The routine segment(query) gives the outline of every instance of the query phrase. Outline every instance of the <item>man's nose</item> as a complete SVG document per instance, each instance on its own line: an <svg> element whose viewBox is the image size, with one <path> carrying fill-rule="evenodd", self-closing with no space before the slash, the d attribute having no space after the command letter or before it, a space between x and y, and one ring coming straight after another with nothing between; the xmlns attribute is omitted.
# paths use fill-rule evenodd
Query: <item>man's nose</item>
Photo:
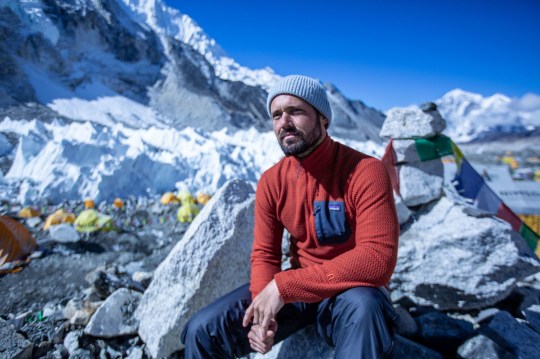
<svg viewBox="0 0 540 359"><path fill-rule="evenodd" d="M279 120L279 123L281 127L287 127L291 125L292 123L292 118L287 112L283 112Z"/></svg>

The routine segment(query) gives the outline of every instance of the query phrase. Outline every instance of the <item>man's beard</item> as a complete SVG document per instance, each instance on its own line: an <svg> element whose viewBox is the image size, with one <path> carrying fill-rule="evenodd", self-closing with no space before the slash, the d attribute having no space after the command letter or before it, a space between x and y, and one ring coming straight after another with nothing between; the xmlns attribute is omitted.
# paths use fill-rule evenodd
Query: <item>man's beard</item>
<svg viewBox="0 0 540 359"><path fill-rule="evenodd" d="M296 138L296 142L290 145L283 144L283 135L279 135L279 144L281 148L286 156L291 156L299 155L307 151L317 144L322 135L322 132L320 127L320 123L317 124L312 131L306 134L296 129L288 130L283 130L283 133L290 135L294 135Z"/></svg>

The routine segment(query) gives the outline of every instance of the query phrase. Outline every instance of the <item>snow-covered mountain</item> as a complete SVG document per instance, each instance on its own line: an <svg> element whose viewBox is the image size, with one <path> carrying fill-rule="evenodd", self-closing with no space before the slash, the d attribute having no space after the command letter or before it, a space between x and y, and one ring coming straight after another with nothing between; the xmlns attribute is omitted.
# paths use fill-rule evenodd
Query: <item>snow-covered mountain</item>
<svg viewBox="0 0 540 359"><path fill-rule="evenodd" d="M456 89L449 92L436 101L439 110L447 122L446 134L456 142L485 141L494 140L511 135L520 136L537 135L540 128L540 95L529 94L517 99L513 99L501 94L495 94L489 97L484 97L481 95Z"/></svg>
<svg viewBox="0 0 540 359"><path fill-rule="evenodd" d="M204 190L212 193L227 179L239 177L255 183L263 170L277 161L281 155L272 133L265 107L266 89L279 77L270 69L251 70L236 63L188 16L165 6L161 0L0 0L0 198L15 199L28 203L43 200L54 202L92 197L98 200L109 200L117 196L147 196L186 185L193 191ZM331 84L326 84L335 114L331 135L370 154L381 154L382 141L378 134L384 115L358 101L350 101Z"/></svg>

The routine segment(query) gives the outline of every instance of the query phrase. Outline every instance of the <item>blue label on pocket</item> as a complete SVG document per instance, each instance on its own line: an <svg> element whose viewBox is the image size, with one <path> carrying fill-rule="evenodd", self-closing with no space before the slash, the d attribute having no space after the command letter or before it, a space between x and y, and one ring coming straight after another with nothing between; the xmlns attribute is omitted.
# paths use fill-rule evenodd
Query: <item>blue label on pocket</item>
<svg viewBox="0 0 540 359"><path fill-rule="evenodd" d="M342 243L348 240L351 234L350 228L347 222L346 212L344 202L338 201L314 201L314 212L315 230L319 244L326 245Z"/></svg>

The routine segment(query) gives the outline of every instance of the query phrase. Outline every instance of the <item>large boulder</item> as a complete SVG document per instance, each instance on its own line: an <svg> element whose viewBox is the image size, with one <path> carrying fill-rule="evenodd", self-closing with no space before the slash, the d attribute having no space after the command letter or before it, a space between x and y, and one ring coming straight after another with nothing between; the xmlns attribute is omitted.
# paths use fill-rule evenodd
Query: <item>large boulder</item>
<svg viewBox="0 0 540 359"><path fill-rule="evenodd" d="M250 266L250 256L253 240L254 218L254 191L251 185L243 181L235 180L226 183L213 197L194 220L183 237L156 270L152 282L144 294L135 315L140 321L139 334L147 346L149 353L154 357L165 357L182 348L180 340L181 333L188 319L200 309L239 286L249 282Z"/></svg>
<svg viewBox="0 0 540 359"><path fill-rule="evenodd" d="M509 224L479 211L468 211L468 207L454 203L444 196L439 201L428 206L417 213L417 220L402 231L399 242L397 265L390 285L399 290L421 305L432 305L442 310L483 308L504 299L514 288L518 280L537 272L540 268L540 264L536 258L519 235L512 231Z"/></svg>

